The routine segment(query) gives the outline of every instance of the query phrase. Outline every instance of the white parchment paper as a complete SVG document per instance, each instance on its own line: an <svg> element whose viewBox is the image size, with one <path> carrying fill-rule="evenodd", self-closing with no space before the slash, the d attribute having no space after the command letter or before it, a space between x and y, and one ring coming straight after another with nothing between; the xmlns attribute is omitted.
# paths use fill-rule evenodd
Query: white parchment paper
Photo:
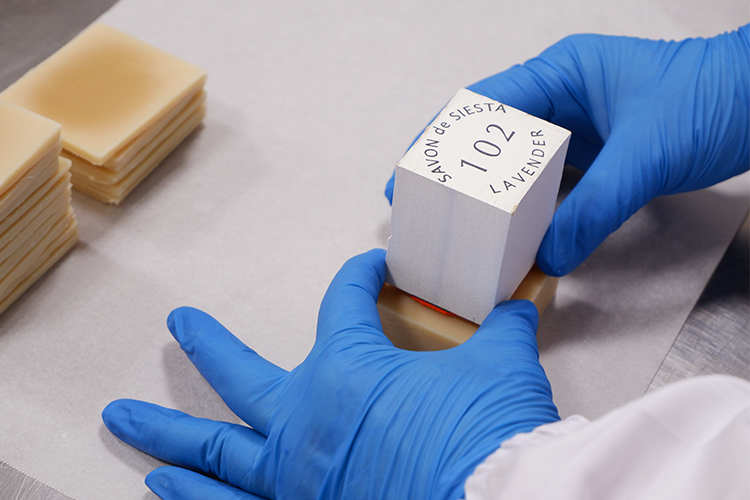
<svg viewBox="0 0 750 500"><path fill-rule="evenodd" d="M714 35L749 21L746 1L720 0L708 6L696 0L490 2L405 1L351 2L340 1L120 0L101 20L208 69L208 115L202 127L180 146L122 205L113 208L75 193L73 203L80 223L81 243L0 318L0 456L12 465L79 500L152 499L142 479L159 462L122 444L103 427L99 413L110 400L125 397L143 399L206 417L236 420L172 341L164 321L175 306L192 305L208 311L268 359L289 370L301 362L312 346L318 305L332 276L347 258L373 247L384 247L389 233L389 206L382 193L394 165L421 129L460 87L532 57L567 34L592 32L665 38ZM561 413L594 417L643 394L749 206L747 176L708 190L655 200L624 225L580 268L561 282L558 296L541 321L539 336L543 363L551 379ZM576 179L568 173L566 187Z"/></svg>

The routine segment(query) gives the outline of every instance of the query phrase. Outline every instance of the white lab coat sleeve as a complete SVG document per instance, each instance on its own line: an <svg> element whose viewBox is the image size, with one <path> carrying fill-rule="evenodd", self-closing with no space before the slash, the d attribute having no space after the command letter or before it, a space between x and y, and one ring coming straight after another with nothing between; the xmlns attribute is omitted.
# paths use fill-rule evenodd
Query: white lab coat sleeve
<svg viewBox="0 0 750 500"><path fill-rule="evenodd" d="M678 382L649 394L591 422L579 416L541 426L529 433L519 434L508 440L479 466L465 483L465 500L575 500L719 500L750 500L750 382L734 377L713 375Z"/></svg>

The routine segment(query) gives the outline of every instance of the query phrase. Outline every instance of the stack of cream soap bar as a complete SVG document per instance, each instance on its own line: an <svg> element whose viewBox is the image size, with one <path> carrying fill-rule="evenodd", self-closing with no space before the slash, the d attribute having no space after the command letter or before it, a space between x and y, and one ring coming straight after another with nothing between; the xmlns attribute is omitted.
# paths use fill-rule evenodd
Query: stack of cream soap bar
<svg viewBox="0 0 750 500"><path fill-rule="evenodd" d="M204 70L133 37L101 23L95 23L0 94L1 98L62 124L63 156L70 159L73 187L101 201L117 204L200 124L206 112L204 84L207 76Z"/></svg>
<svg viewBox="0 0 750 500"><path fill-rule="evenodd" d="M61 125L17 106L0 100L0 314L4 311L78 241L77 225L71 206L70 161L59 156L62 148L61 137Z"/></svg>

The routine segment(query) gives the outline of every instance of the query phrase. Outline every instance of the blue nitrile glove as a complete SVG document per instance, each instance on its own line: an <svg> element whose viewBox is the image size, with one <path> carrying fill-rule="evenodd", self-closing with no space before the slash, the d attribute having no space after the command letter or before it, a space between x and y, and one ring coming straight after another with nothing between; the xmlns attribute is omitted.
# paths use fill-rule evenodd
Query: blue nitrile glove
<svg viewBox="0 0 750 500"><path fill-rule="evenodd" d="M535 306L529 301L510 301L497 306L471 340L455 348L438 352L413 352L396 349L382 333L376 302L385 275L385 251L374 250L349 260L335 277L321 305L316 342L308 358L290 373L261 358L207 314L191 308L178 309L169 316L168 327L193 363L233 411L250 427L195 418L180 412L133 400L114 401L103 412L104 422L115 435L131 445L177 466L158 468L146 478L147 485L163 499L365 499L454 500L462 497L465 478L507 438L560 418L552 401L550 385L539 362L535 334L538 317Z"/></svg>
<svg viewBox="0 0 750 500"><path fill-rule="evenodd" d="M710 186L747 170L750 158L750 24L735 32L708 39L691 39L679 42L666 42L623 37L584 35L571 36L552 46L538 57L472 85L468 89L564 127L572 132L567 162L585 171L584 176L556 212L537 255L537 263L546 274L559 276L567 274L584 261L600 243L634 213L656 196L690 191ZM393 184L392 178L386 189L386 196L392 200Z"/></svg>

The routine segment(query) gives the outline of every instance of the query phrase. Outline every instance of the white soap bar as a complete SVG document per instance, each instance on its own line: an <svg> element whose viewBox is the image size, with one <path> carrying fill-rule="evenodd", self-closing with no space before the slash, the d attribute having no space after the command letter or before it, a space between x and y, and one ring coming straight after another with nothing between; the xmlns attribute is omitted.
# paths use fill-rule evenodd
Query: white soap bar
<svg viewBox="0 0 750 500"><path fill-rule="evenodd" d="M564 129L462 88L397 164L391 221L392 235L389 240L387 253L388 281L400 289L476 323L480 323L499 302L509 299L533 265L540 242L550 223L554 210L570 133Z"/></svg>

